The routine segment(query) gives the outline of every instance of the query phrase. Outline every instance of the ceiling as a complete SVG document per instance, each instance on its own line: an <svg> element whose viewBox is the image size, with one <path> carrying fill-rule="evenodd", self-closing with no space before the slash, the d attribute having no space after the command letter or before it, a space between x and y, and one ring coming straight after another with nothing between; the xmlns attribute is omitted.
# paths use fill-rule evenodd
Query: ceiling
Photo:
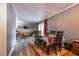
<svg viewBox="0 0 79 59"><path fill-rule="evenodd" d="M44 20L45 19L50 18L48 17L53 16L58 12L66 8L71 5L73 4L71 3L14 3L14 5L13 3L14 9L16 13L17 18L22 21L28 23L39 22Z"/></svg>

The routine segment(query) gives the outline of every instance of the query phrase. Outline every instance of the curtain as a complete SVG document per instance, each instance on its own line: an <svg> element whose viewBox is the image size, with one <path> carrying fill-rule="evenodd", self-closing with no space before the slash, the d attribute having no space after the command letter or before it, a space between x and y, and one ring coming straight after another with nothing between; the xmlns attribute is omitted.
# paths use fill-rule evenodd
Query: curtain
<svg viewBox="0 0 79 59"><path fill-rule="evenodd" d="M48 19L44 20L44 33L48 33L48 25L47 20Z"/></svg>

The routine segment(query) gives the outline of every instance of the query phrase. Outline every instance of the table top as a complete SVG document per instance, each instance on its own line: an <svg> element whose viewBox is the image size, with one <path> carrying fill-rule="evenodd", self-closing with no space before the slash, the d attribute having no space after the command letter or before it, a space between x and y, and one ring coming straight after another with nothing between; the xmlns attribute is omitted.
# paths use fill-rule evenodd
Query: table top
<svg viewBox="0 0 79 59"><path fill-rule="evenodd" d="M53 44L51 43L56 39L53 39L57 36L53 35L48 36L50 37L43 37L42 40L48 44L46 45ZM52 42L49 42L49 40L47 39L52 38Z"/></svg>

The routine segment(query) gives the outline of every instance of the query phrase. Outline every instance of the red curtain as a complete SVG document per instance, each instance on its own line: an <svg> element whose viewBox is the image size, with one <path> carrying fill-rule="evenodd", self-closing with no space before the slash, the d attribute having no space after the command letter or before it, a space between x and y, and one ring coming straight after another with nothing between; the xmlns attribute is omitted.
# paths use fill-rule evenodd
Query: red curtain
<svg viewBox="0 0 79 59"><path fill-rule="evenodd" d="M48 19L44 20L44 33L48 33L48 25L47 20Z"/></svg>

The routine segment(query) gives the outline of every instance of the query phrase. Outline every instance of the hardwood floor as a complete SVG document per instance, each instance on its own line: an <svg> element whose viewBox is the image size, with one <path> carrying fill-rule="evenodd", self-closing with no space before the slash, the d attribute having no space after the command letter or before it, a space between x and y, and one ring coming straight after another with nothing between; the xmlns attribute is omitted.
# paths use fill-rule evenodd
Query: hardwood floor
<svg viewBox="0 0 79 59"><path fill-rule="evenodd" d="M14 50L12 54L12 56L76 56L76 55L71 52L66 50L63 48L62 49L61 54L58 50L57 55L55 55L55 53L54 52L50 52L50 54L48 55L41 49L39 48L37 49L33 43L35 39L33 37L31 38L21 39L17 39L17 43Z"/></svg>
<svg viewBox="0 0 79 59"><path fill-rule="evenodd" d="M47 53L45 52L40 48L36 49L38 48L34 46L36 45L33 44L32 45L37 52L38 52L39 56L76 56L76 55L69 51L63 48L62 47L62 51L61 52L57 51L57 55L55 55L55 53L51 51L50 50L49 55L45 54Z"/></svg>
<svg viewBox="0 0 79 59"><path fill-rule="evenodd" d="M33 43L34 42L34 38L28 38L24 39L17 39L17 43L14 50L12 54L12 56L36 56L36 52L34 50L31 46L30 44L29 46L29 43Z"/></svg>

